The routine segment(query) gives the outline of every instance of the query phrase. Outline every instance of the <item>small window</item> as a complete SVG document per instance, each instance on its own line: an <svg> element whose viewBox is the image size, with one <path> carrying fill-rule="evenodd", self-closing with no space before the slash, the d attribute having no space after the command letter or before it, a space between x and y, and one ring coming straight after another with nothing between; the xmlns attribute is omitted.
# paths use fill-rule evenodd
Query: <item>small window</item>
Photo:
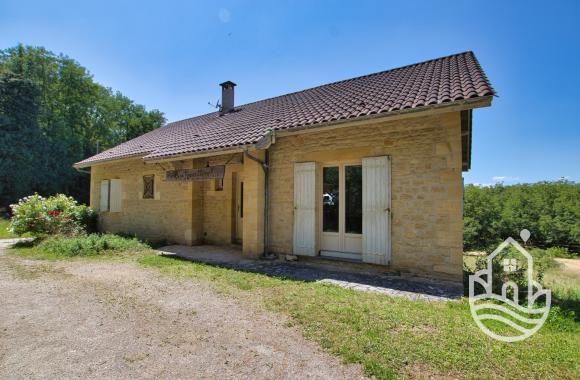
<svg viewBox="0 0 580 380"><path fill-rule="evenodd" d="M100 194L100 202L99 211L101 212L105 212L109 211L109 201L110 189L109 180L103 180L101 181Z"/></svg>
<svg viewBox="0 0 580 380"><path fill-rule="evenodd" d="M223 189L223 178L221 179L215 179L215 183L214 188L215 191L222 191Z"/></svg>
<svg viewBox="0 0 580 380"><path fill-rule="evenodd" d="M143 176L143 199L154 199L154 175L146 175L148 176Z"/></svg>

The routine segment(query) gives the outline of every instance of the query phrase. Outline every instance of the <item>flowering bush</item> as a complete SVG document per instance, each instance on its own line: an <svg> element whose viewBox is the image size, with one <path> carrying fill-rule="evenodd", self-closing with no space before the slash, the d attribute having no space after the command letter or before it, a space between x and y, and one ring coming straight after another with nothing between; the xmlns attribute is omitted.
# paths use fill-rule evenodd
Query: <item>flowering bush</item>
<svg viewBox="0 0 580 380"><path fill-rule="evenodd" d="M13 214L10 225L9 230L18 235L29 233L35 236L58 235L76 235L92 231L94 229L96 214L92 209L84 205L80 205L71 197L61 194L45 198L37 194L35 194L22 199L16 204L11 205L12 213Z"/></svg>

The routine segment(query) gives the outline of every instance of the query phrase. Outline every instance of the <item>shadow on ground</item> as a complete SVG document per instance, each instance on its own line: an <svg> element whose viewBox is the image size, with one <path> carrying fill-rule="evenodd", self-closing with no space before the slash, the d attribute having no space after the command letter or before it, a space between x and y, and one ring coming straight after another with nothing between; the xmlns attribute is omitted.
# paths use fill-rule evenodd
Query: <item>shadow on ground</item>
<svg viewBox="0 0 580 380"><path fill-rule="evenodd" d="M170 246L159 248L160 255L180 260L186 260L240 271L265 274L272 277L312 282L317 281L330 283L347 288L363 291L369 291L404 297L411 299L434 300L440 300L459 299L463 294L463 286L459 283L402 277L396 274L382 271L366 264L338 262L331 262L324 260L314 260L291 262L280 260L253 260L242 258L239 250L228 247L202 246L191 247L177 246Z"/></svg>

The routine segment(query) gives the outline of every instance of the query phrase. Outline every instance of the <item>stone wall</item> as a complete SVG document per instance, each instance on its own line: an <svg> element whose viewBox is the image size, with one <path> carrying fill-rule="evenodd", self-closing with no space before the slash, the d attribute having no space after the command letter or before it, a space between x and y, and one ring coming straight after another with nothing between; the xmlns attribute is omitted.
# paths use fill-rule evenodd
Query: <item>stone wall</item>
<svg viewBox="0 0 580 380"><path fill-rule="evenodd" d="M409 118L400 120L279 137L271 149L271 192L269 217L270 221L270 247L274 252L291 253L293 237L293 166L295 162L315 161L319 164L351 160L359 160L363 157L383 155L391 155L392 217L392 255L391 266L395 269L457 280L462 279L462 190L460 112L454 112L430 116Z"/></svg>
<svg viewBox="0 0 580 380"><path fill-rule="evenodd" d="M392 213L392 269L460 280L462 276L462 199L460 113L449 113L354 126L285 136L279 135L270 149L270 249L280 253L292 253L293 229L293 166L295 162L314 161L319 165L343 161L356 161L366 156L391 155ZM101 179L122 179L122 213L100 213L100 226L103 231L134 233L144 238L188 245L201 243L232 244L235 233L234 177L244 180L244 206L243 251L246 256L255 257L263 252L264 210L264 174L258 163L248 158L241 160L241 154L232 162L232 154L207 158L168 162L161 165L144 163L139 159L120 161L116 163L96 165L91 170L91 205L98 210ZM223 164L227 163L222 191L216 191L214 180L199 182L164 182L165 170ZM142 176L155 174L155 199L142 199ZM265 153L253 151L253 155L263 160ZM317 216L317 230L321 227Z"/></svg>
<svg viewBox="0 0 580 380"><path fill-rule="evenodd" d="M236 209L234 199L235 195L235 177L244 182L244 205L243 252L245 256L256 257L263 252L264 174L258 163L248 159L242 160L242 153L237 153L204 158L175 161L159 164L146 164L140 159L125 160L109 164L94 165L91 170L91 206L98 211L100 199L100 182L105 179L121 179L122 187L122 212L99 212L99 230L106 232L135 234L141 238L157 241L165 240L169 243L190 245L206 243L220 245L229 245L235 241L235 229ZM214 180L187 182L165 182L165 170L199 168L209 165L223 165L227 164L221 191ZM143 199L143 179L144 175L155 175L155 199ZM263 152L254 152L250 152L263 160Z"/></svg>
<svg viewBox="0 0 580 380"><path fill-rule="evenodd" d="M120 161L116 163L103 165L96 165L91 168L91 207L99 210L100 194L100 184L103 179L121 179L122 193L122 212L99 212L99 227L101 231L136 234L137 236L155 241L167 240L169 243L192 244L202 239L201 216L195 209L199 209L202 199L200 182L195 183L165 182L165 170L159 165L144 164L140 159ZM155 175L154 183L155 199L143 199L143 175ZM164 168L182 168L191 167L192 160L183 163L179 162L169 165L165 164Z"/></svg>

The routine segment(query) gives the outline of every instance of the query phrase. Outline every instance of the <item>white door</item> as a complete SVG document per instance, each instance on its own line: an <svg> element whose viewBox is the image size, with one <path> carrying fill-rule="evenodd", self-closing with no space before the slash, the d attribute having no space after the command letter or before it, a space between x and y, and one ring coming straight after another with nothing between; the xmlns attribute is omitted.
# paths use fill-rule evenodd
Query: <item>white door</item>
<svg viewBox="0 0 580 380"><path fill-rule="evenodd" d="M316 166L314 162L306 162L304 163L295 163L294 168L294 229L293 250L295 255L315 256L315 207L316 203L315 194L315 180Z"/></svg>
<svg viewBox="0 0 580 380"><path fill-rule="evenodd" d="M325 256L357 260L361 260L362 238L362 166L356 163L351 164L345 164L325 165L322 169L322 190L321 255Z"/></svg>
<svg viewBox="0 0 580 380"><path fill-rule="evenodd" d="M388 156L365 158L362 160L363 194L363 226L362 249L363 261L376 264L386 265L390 263L390 190L390 161Z"/></svg>

